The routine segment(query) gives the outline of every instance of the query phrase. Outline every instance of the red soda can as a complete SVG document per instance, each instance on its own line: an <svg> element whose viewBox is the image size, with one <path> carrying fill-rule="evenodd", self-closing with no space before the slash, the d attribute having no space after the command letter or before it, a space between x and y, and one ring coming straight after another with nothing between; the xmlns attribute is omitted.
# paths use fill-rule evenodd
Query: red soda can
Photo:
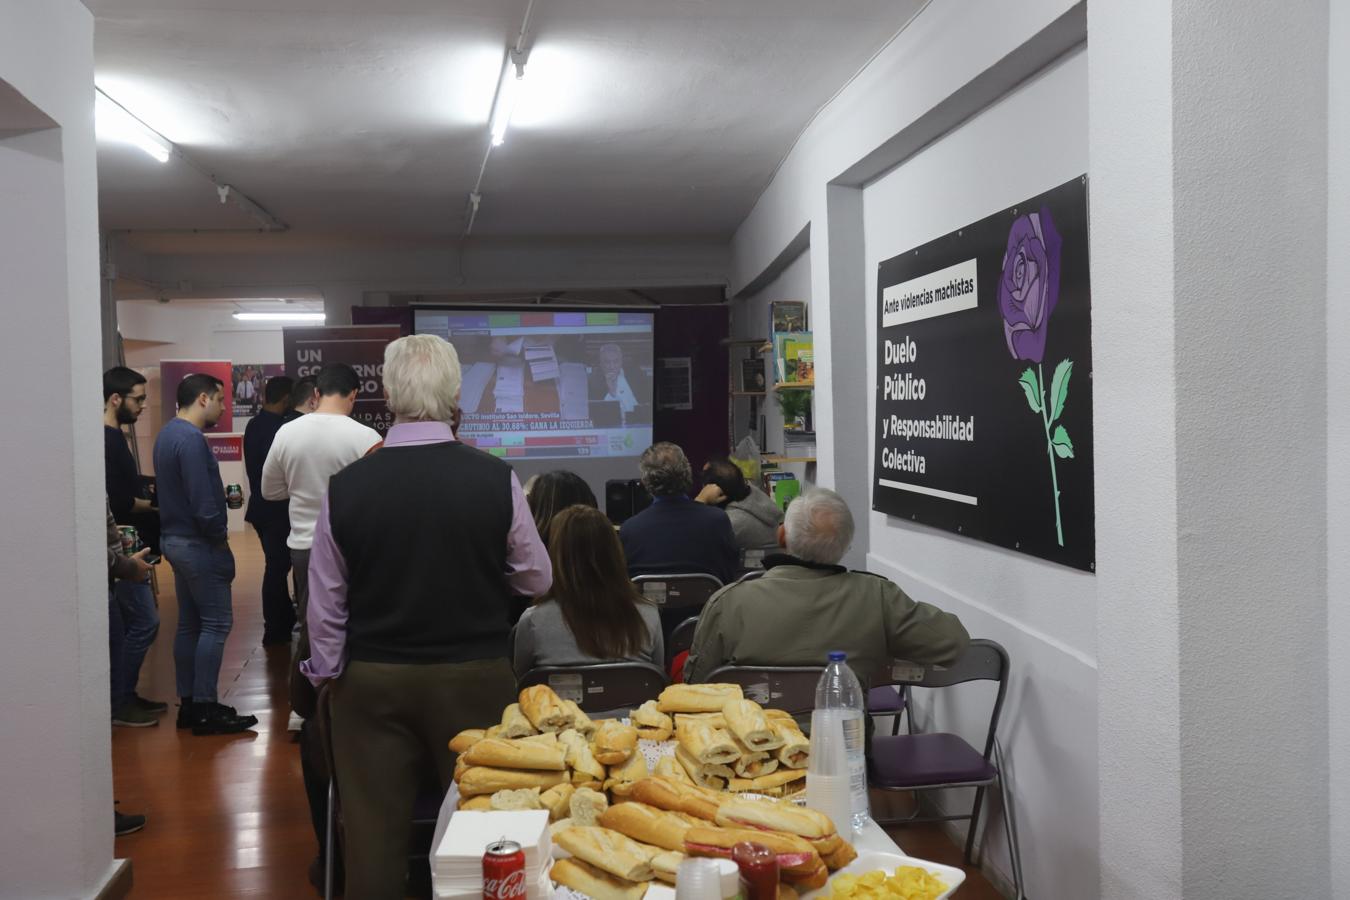
<svg viewBox="0 0 1350 900"><path fill-rule="evenodd" d="M501 839L486 846L482 864L484 900L523 900L526 896L525 865L525 855L518 842Z"/></svg>

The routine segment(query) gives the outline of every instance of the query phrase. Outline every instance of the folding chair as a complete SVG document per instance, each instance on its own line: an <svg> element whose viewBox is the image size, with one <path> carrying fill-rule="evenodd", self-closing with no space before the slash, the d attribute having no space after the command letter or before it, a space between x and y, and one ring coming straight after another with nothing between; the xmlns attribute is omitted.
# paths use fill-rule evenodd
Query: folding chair
<svg viewBox="0 0 1350 900"><path fill-rule="evenodd" d="M745 548L740 551L740 569L743 574L761 570L765 556L771 553L783 551L776 543L759 547Z"/></svg>
<svg viewBox="0 0 1350 900"><path fill-rule="evenodd" d="M526 672L517 682L518 691L533 685L546 684L562 698L573 700L586 714L601 718L611 718L624 715L648 700L656 699L669 682L665 672L657 666L642 662L617 662L573 666L539 667Z"/></svg>
<svg viewBox="0 0 1350 900"><path fill-rule="evenodd" d="M945 733L874 736L872 743L870 786L886 791L919 791L961 787L975 787L975 797L970 814L921 817L918 812L905 819L885 821L880 824L907 824L916 822L970 820L964 855L966 864L976 864L974 852L980 814L986 788L998 780L1004 806L1004 823L1017 898L1023 898L1023 880L1015 817L1006 780L1000 775L1005 768L996 732L1006 692L1010 663L1006 651L996 642L976 638L958 660L948 667L894 663L889 681L907 690L911 687L940 688L981 680L997 682L997 694L993 705L983 754L958 735Z"/></svg>
<svg viewBox="0 0 1350 900"><path fill-rule="evenodd" d="M716 576L702 573L638 575L631 580L644 598L658 606L665 645L670 646L674 631L687 617L698 614L711 596L724 585Z"/></svg>
<svg viewBox="0 0 1350 900"><path fill-rule="evenodd" d="M898 676L893 673L898 671L902 672L913 664L897 660L888 663L870 682L873 686L866 692L866 713L870 718L894 717L891 735L899 735L900 719L908 712L907 723L907 731L911 734L915 731L911 703L909 686L894 683Z"/></svg>
<svg viewBox="0 0 1350 900"><path fill-rule="evenodd" d="M741 685L745 696L765 707L783 710L795 716L809 716L814 708L816 688L824 667L723 666L709 674L706 681L710 683L732 683Z"/></svg>
<svg viewBox="0 0 1350 900"><path fill-rule="evenodd" d="M699 616L691 616L680 623L672 633L670 641L665 650L667 664L675 659L678 655L691 649L694 635L699 620Z"/></svg>

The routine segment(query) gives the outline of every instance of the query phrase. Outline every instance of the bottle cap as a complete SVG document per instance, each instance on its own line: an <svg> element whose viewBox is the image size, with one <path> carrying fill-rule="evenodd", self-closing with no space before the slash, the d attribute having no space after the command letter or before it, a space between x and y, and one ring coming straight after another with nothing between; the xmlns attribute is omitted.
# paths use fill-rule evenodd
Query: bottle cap
<svg viewBox="0 0 1350 900"><path fill-rule="evenodd" d="M841 661L845 661L847 656L845 651L829 651L828 655L828 659L830 662Z"/></svg>

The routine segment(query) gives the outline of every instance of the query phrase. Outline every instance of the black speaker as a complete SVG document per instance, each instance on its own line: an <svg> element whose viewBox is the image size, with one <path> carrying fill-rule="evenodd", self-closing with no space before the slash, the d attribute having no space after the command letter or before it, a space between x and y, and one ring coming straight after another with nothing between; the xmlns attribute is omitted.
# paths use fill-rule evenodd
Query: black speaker
<svg viewBox="0 0 1350 900"><path fill-rule="evenodd" d="M651 502L650 496L638 479L607 481L605 487L605 513L615 525L621 524L629 518L647 508Z"/></svg>

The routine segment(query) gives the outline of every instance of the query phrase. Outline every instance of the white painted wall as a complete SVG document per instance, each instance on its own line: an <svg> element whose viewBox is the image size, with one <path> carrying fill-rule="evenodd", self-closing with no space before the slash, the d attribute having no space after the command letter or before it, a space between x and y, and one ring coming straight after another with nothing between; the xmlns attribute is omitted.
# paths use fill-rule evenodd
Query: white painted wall
<svg viewBox="0 0 1350 900"><path fill-rule="evenodd" d="M1350 343L1350 220L1350 0L1330 0L1329 97L1327 279L1327 390L1328 412L1327 451L1327 565L1330 758L1331 762L1330 799L1331 897L1350 897L1350 771L1345 764L1350 758L1350 356L1345 352Z"/></svg>
<svg viewBox="0 0 1350 900"><path fill-rule="evenodd" d="M7 325L0 333L0 377L10 387L10 420L21 425L0 436L0 455L8 472L5 516L0 518L0 553L6 602L17 626L0 632L0 734L4 734L0 792L11 819L0 833L0 897L29 899L91 897L111 875L113 847L109 725L105 519L98 393L100 362L97 208L93 105L93 19L77 0L0 0L0 78L60 128L0 139L0 269L5 275Z"/></svg>
<svg viewBox="0 0 1350 900"><path fill-rule="evenodd" d="M959 614L972 635L994 639L1008 648L1013 667L1002 732L1019 819L1030 896L1090 897L1097 888L1096 679L1096 586L1094 576L872 512L868 569L891 577L915 597ZM1087 172L1087 52L1082 50L1008 96L863 190L867 335L860 347L873 348L876 340L876 271L880 262ZM954 725L978 746L988 724L989 699L972 695L934 713L942 728ZM1006 853L1000 829L989 828L989 863L1006 870ZM876 381L874 354L867 352L867 385ZM949 796L948 808L970 803L965 792ZM866 392L869 422L874 414L875 393Z"/></svg>

